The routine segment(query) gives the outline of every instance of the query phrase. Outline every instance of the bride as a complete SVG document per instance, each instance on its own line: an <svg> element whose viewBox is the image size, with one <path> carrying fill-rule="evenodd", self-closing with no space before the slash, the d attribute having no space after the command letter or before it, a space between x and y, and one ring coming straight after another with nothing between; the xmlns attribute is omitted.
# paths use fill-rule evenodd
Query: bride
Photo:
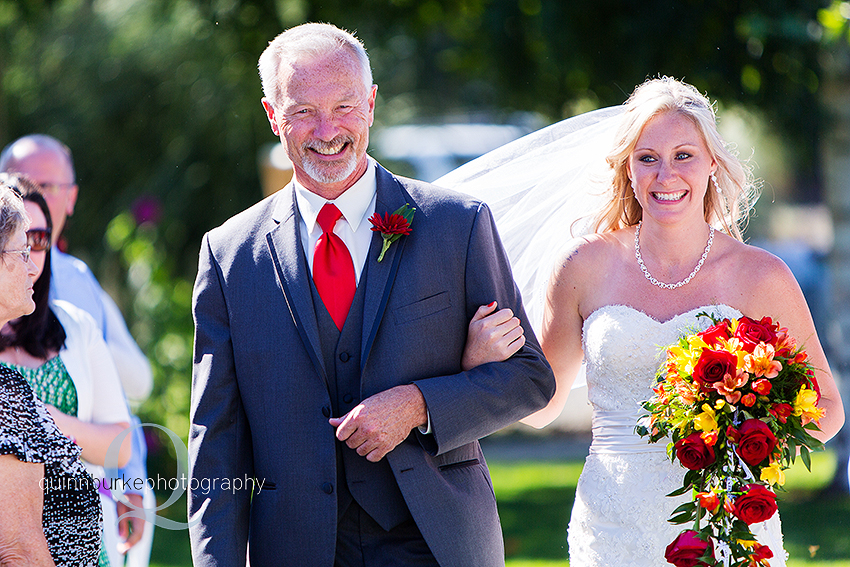
<svg viewBox="0 0 850 567"><path fill-rule="evenodd" d="M607 191L593 217L592 232L569 242L554 264L542 304L541 344L557 378L557 392L548 406L522 421L537 428L546 426L560 413L584 359L589 399L593 409L593 442L578 484L568 535L570 563L576 567L665 565L665 548L683 528L666 521L680 502L665 495L681 486L684 469L668 460L664 443L650 444L633 433L642 401L650 397L656 371L663 360L663 349L685 333L711 324L696 315L704 310L720 318L769 316L786 327L808 351L823 395L820 404L826 411L818 438L825 441L838 431L845 420L840 397L800 288L785 263L765 251L742 243L741 233L755 193L750 173L724 145L717 131L713 106L691 85L666 77L647 81L634 91L615 120L619 125L606 161L609 169ZM516 333L503 311L484 317L491 309L481 310L470 325L469 359L477 362L505 354L504 345L489 346L496 327ZM516 271L518 255L527 263L529 250L517 250L512 241L518 238L501 228L523 212L522 200L513 197L513 205L493 211ZM786 564L777 513L764 526L754 526L757 537L773 551L772 567ZM485 191L475 189L477 175L467 172L460 183L450 177L438 182L490 201ZM527 266L515 274L519 282L526 280ZM558 159L550 155L548 168L558 168ZM549 185L543 192L557 195L559 188ZM534 298L528 307L533 319Z"/></svg>

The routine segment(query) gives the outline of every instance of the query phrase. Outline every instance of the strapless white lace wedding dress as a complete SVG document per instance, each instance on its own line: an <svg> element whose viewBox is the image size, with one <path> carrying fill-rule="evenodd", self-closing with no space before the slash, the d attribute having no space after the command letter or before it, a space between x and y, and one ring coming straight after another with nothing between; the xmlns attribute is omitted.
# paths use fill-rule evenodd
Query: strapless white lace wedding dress
<svg viewBox="0 0 850 567"><path fill-rule="evenodd" d="M571 567L670 567L664 557L665 549L686 526L668 523L672 511L689 497L672 498L664 496L680 486L686 470L677 463L671 463L666 455L666 442L651 444L633 431L642 411L640 403L651 396L656 372L664 357L664 349L685 333L706 328L711 324L708 319L695 317L703 310L719 318L735 318L741 315L737 310L724 305L700 307L661 323L634 308L611 304L595 311L583 323L583 337L589 400L593 409L592 428L593 440L579 481L569 529L568 541ZM770 567L785 566L785 560L778 512L768 522L751 527L761 543L769 545L774 554Z"/></svg>

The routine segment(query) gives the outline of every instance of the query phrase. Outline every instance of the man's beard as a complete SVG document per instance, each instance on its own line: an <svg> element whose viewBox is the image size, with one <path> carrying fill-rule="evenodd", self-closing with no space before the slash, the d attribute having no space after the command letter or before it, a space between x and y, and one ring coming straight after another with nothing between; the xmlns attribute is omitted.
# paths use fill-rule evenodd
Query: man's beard
<svg viewBox="0 0 850 567"><path fill-rule="evenodd" d="M316 149L325 150L338 148L346 144L353 146L354 140L349 136L335 138L327 143L316 139L301 146L305 156L303 163L303 168L306 174L317 182L327 184L341 182L350 176L356 168L357 160L354 152L349 152L342 163L329 164L313 161L311 152Z"/></svg>

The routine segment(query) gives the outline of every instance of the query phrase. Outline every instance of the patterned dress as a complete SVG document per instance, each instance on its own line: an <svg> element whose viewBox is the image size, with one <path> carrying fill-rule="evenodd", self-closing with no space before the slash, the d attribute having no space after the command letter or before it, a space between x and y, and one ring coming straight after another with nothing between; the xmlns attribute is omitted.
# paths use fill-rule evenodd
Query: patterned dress
<svg viewBox="0 0 850 567"><path fill-rule="evenodd" d="M99 497L94 482L79 458L81 450L61 433L44 406L35 396L31 388L19 373L0 364L0 454L12 454L23 462L44 463L44 482L43 529L49 550L57 567L93 567L97 565L100 546L102 521Z"/></svg>

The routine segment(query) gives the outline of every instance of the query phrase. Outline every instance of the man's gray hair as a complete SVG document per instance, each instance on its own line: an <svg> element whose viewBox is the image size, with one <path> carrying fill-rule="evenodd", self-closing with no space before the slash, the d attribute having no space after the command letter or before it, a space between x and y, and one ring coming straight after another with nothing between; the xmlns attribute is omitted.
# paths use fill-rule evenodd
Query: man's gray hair
<svg viewBox="0 0 850 567"><path fill-rule="evenodd" d="M288 29L271 41L260 57L258 67L265 98L273 105L280 101L281 89L278 74L281 63L301 59L314 59L341 49L348 50L361 65L364 83L367 89L371 88L373 79L369 59L363 43L354 35L331 24L317 23L307 23Z"/></svg>

